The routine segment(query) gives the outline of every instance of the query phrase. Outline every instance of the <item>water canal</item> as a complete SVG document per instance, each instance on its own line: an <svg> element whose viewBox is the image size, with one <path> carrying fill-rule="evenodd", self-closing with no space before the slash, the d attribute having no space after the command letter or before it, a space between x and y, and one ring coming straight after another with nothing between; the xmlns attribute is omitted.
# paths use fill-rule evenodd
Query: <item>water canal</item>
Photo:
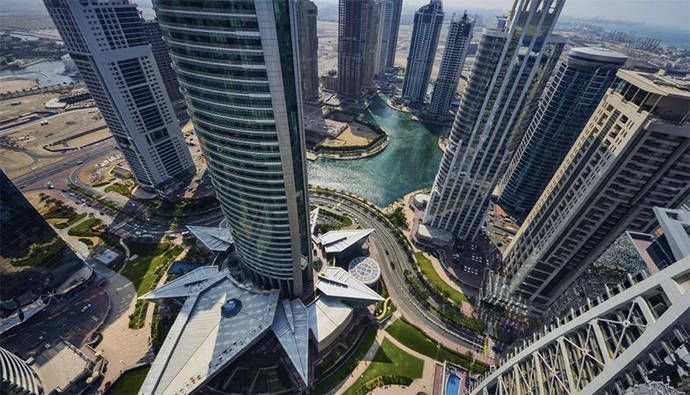
<svg viewBox="0 0 690 395"><path fill-rule="evenodd" d="M60 74L64 69L64 63L61 61L55 61L50 60L42 62L20 69L6 69L0 71L0 78L7 77L16 77L20 78L33 79L37 80L40 86L48 86L76 82L79 80L66 75Z"/></svg>
<svg viewBox="0 0 690 395"><path fill-rule="evenodd" d="M379 96L365 112L366 117L386 130L392 136L389 146L382 152L372 157L356 160L340 160L321 159L309 163L308 170L310 184L341 189L353 192L382 207L412 191L431 186L439 165L442 154L436 142L440 136L449 132L449 127L428 126L420 122L413 121L410 114L394 110L386 105L384 96Z"/></svg>

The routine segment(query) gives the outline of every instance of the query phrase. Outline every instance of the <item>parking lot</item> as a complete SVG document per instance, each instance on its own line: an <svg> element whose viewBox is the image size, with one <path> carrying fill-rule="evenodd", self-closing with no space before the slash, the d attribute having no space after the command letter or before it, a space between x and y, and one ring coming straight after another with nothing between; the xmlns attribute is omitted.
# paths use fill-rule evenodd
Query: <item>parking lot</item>
<svg viewBox="0 0 690 395"><path fill-rule="evenodd" d="M457 278L463 283L477 289L481 287L483 275L485 269L499 267L501 263L501 256L499 251L489 243L488 239L484 234L480 234L474 243L458 240L453 248L448 248L434 251L433 253L437 255L445 267Z"/></svg>

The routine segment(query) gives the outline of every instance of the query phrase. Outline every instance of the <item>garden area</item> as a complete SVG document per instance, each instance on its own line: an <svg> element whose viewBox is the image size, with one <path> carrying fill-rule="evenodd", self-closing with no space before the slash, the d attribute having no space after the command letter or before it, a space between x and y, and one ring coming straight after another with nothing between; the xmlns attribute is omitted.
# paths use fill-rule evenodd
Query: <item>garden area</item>
<svg viewBox="0 0 690 395"><path fill-rule="evenodd" d="M316 232L318 234L323 234L333 230L337 230L348 227L352 226L353 222L351 218L345 215L339 214L321 207L319 209L319 217L317 221ZM312 210L316 207L312 207L311 210Z"/></svg>
<svg viewBox="0 0 690 395"><path fill-rule="evenodd" d="M381 296L385 299L376 303L374 315L379 322L381 322L391 316L393 312L397 310L396 306L393 304L391 300L387 300L389 296L386 285L383 279L379 279L378 284L381 291Z"/></svg>
<svg viewBox="0 0 690 395"><path fill-rule="evenodd" d="M119 194L125 197L131 197L132 193L130 187L122 183L114 183L104 188L104 192L114 192Z"/></svg>
<svg viewBox="0 0 690 395"><path fill-rule="evenodd" d="M409 225L403 209L402 207L396 207L392 212L386 215L386 216L392 224L400 228L404 229L408 229Z"/></svg>
<svg viewBox="0 0 690 395"><path fill-rule="evenodd" d="M219 209L219 202L215 196L206 196L208 197L192 198L184 198L174 201L175 202L165 199L143 200L137 200L137 201L146 205L155 211L157 215L176 217L189 216L196 215Z"/></svg>
<svg viewBox="0 0 690 395"><path fill-rule="evenodd" d="M150 368L149 366L144 366L127 371L106 391L106 395L136 395L141 387Z"/></svg>
<svg viewBox="0 0 690 395"><path fill-rule="evenodd" d="M183 250L182 246L172 244L167 242L162 242L158 244L141 243L126 241L132 254L138 257L131 261L122 263L114 269L130 280L136 289L138 295L140 296L152 290L157 284L165 273L169 265ZM143 327L146 315L147 308L147 302L137 300L134 312L130 317L129 328L136 329Z"/></svg>
<svg viewBox="0 0 690 395"><path fill-rule="evenodd" d="M460 304L467 301L466 296L443 280L438 274L434 268L430 260L421 252L415 252L414 254L420 269L432 285L444 295L451 299L454 303Z"/></svg>
<svg viewBox="0 0 690 395"><path fill-rule="evenodd" d="M484 373L489 366L480 361L473 361L473 357L471 353L463 354L458 353L445 347L433 339L428 337L423 331L401 318L386 328L388 333L407 347L415 351L430 357L440 362L448 361L466 369L471 373Z"/></svg>
<svg viewBox="0 0 690 395"><path fill-rule="evenodd" d="M59 260L49 259L61 252L67 245L64 241L55 235L54 234L48 235L39 241L31 245L26 249L22 251L17 251L17 256L7 257L10 263L15 267L36 266L42 265L47 269L52 268L51 264L59 263Z"/></svg>
<svg viewBox="0 0 690 395"><path fill-rule="evenodd" d="M326 365L323 363L316 368L317 377L327 377L316 385L314 389L314 393L323 394L329 392L338 384L349 376L367 352L375 340L377 330L377 326L369 326L361 337L361 339L355 350L343 360L336 364L330 364ZM331 367L337 367L337 370L332 371ZM326 366L323 369L321 365Z"/></svg>
<svg viewBox="0 0 690 395"><path fill-rule="evenodd" d="M371 363L365 371L353 385L344 392L345 395L363 395L371 391L375 388L390 384L408 386L416 379L422 377L424 362L420 359L413 356L400 349L387 339L384 340L374 357Z"/></svg>
<svg viewBox="0 0 690 395"><path fill-rule="evenodd" d="M44 193L39 193L39 200L44 204L44 208L48 210L42 216L47 220L55 219L60 221L53 222L55 227L59 229L64 229L79 221L85 217L86 213L77 214L73 208L64 204L61 200L51 197Z"/></svg>

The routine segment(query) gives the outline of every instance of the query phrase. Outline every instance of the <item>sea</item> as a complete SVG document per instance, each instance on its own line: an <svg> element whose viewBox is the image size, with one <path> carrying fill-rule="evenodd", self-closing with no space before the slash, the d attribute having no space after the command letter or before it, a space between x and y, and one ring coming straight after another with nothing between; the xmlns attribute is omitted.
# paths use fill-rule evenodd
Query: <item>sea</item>
<svg viewBox="0 0 690 395"><path fill-rule="evenodd" d="M649 25L645 24L593 19L579 19L563 18L563 21L576 22L582 22L601 27L607 30L614 31L619 31L634 34L641 37L646 37L660 40L662 45L667 45L682 49L690 50L690 31L660 26Z"/></svg>

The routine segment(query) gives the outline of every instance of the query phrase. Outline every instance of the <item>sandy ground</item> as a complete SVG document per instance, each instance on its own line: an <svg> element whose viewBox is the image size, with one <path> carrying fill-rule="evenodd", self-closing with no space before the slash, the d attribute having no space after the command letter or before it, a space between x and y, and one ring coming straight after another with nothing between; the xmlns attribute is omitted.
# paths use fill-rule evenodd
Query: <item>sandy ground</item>
<svg viewBox="0 0 690 395"><path fill-rule="evenodd" d="M5 78L0 78L0 94L26 89L32 88L38 86L38 83L33 79L29 79L10 77Z"/></svg>
<svg viewBox="0 0 690 395"><path fill-rule="evenodd" d="M66 154L61 152L52 152L45 150L43 146L72 137L87 130L106 126L97 108L89 108L67 112L48 118L48 124L42 125L40 121L30 123L2 137L5 141L27 151L23 153L5 149L0 149L0 166L5 169L9 178L16 178L28 174L34 169L49 165L62 158ZM63 148L81 146L100 140L110 135L109 129L101 129L54 147ZM38 155L35 159L31 155Z"/></svg>
<svg viewBox="0 0 690 395"><path fill-rule="evenodd" d="M9 99L0 101L0 120L11 118L24 114L39 111L46 111L45 104L51 99L61 96L57 93L47 93L45 94L40 94ZM0 93L5 90L8 80L4 79L0 79ZM29 83L33 84L33 80L21 79L23 80L15 80L19 83ZM21 104L16 104L18 102Z"/></svg>
<svg viewBox="0 0 690 395"><path fill-rule="evenodd" d="M31 166L34 162L32 158L25 153L7 150L0 150L0 167L1 167L10 174L11 174L18 170Z"/></svg>
<svg viewBox="0 0 690 395"><path fill-rule="evenodd" d="M45 145L69 138L87 130L104 126L106 125L100 114L99 110L95 108L85 109L66 112L46 119L48 123L42 126L40 122L28 124L14 132L7 135L8 139L16 143L20 147L39 155L50 155L51 153L41 148Z"/></svg>
<svg viewBox="0 0 690 395"><path fill-rule="evenodd" d="M100 130L81 136L71 139L65 142L66 143L60 147L69 148L77 148L82 147L95 142L100 141L107 138L112 137L111 132L110 134L108 127Z"/></svg>
<svg viewBox="0 0 690 395"><path fill-rule="evenodd" d="M323 144L324 146L335 147L358 146L366 145L378 136L378 134L366 125L353 122L335 139L327 139Z"/></svg>
<svg viewBox="0 0 690 395"><path fill-rule="evenodd" d="M110 175L110 170L115 166L123 161L118 151L118 155L107 154L104 156L93 160L85 164L80 170L78 174L79 180L85 184L91 186L98 183L115 180L116 178ZM100 176L95 176L96 174L100 174ZM90 177L93 173L94 177Z"/></svg>

